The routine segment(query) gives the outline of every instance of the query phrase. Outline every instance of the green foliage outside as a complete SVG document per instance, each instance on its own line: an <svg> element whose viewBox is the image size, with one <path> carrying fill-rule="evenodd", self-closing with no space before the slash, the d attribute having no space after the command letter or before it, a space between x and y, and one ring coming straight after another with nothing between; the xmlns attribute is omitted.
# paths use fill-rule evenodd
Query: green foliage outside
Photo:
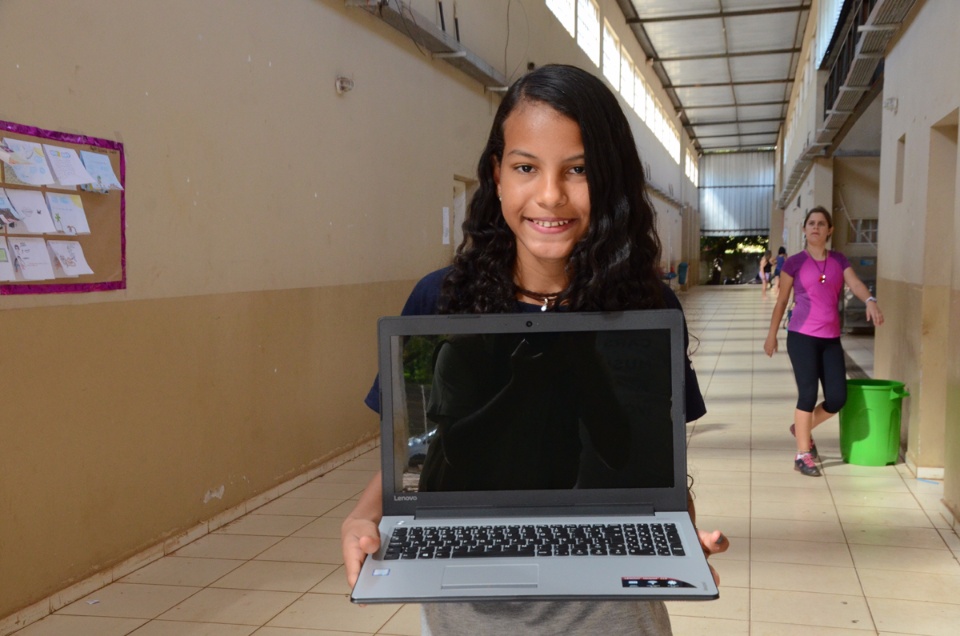
<svg viewBox="0 0 960 636"><path fill-rule="evenodd" d="M408 384L413 383L423 385L432 385L434 365L434 353L437 346L444 337L438 336L408 336L405 341L403 348L403 361L404 377Z"/></svg>
<svg viewBox="0 0 960 636"><path fill-rule="evenodd" d="M706 284L741 284L753 281L758 272L760 258L769 248L769 237L759 236L701 236L701 270L704 274Z"/></svg>
<svg viewBox="0 0 960 636"><path fill-rule="evenodd" d="M769 236L731 236L725 237L701 236L701 253L704 259L708 262L717 257L722 257L737 254L754 254L759 258L769 247Z"/></svg>

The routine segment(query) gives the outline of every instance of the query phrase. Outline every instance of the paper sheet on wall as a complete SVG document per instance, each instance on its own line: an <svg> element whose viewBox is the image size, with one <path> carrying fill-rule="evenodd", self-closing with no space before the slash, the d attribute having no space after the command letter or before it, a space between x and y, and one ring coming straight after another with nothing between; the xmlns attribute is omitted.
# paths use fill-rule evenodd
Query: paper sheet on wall
<svg viewBox="0 0 960 636"><path fill-rule="evenodd" d="M18 228L18 232L34 234L51 233L57 233L43 195L40 191L30 190L6 189L7 196L21 218L22 227Z"/></svg>
<svg viewBox="0 0 960 636"><path fill-rule="evenodd" d="M0 162L10 164L14 161L14 153L12 149L7 146L4 142L0 141Z"/></svg>
<svg viewBox="0 0 960 636"><path fill-rule="evenodd" d="M28 164L30 161L29 156L23 154L7 143L7 139L0 139L0 162L10 165L21 164Z"/></svg>
<svg viewBox="0 0 960 636"><path fill-rule="evenodd" d="M82 201L79 195L60 194L47 192L46 199L54 226L58 232L73 235L90 233L89 225L83 208Z"/></svg>
<svg viewBox="0 0 960 636"><path fill-rule="evenodd" d="M31 186L17 177L11 165L0 163L0 168L2 168L2 182L6 184L12 185Z"/></svg>
<svg viewBox="0 0 960 636"><path fill-rule="evenodd" d="M21 218L9 200L4 190L0 187L0 231L5 231L16 232L19 222Z"/></svg>
<svg viewBox="0 0 960 636"><path fill-rule="evenodd" d="M42 144L57 182L64 186L73 186L93 183L95 181L85 168L78 154L74 149Z"/></svg>
<svg viewBox="0 0 960 636"><path fill-rule="evenodd" d="M7 242L10 248L10 256L13 260L14 270L18 280L46 280L56 278L45 239L40 238L18 237L8 237Z"/></svg>
<svg viewBox="0 0 960 636"><path fill-rule="evenodd" d="M50 185L56 183L48 166L41 144L33 142L9 138L3 138L5 151L12 151L10 162L6 162L12 169L17 178L27 184L35 186Z"/></svg>
<svg viewBox="0 0 960 636"><path fill-rule="evenodd" d="M13 265L12 252L8 246L5 238L0 237L0 281L14 281L16 278Z"/></svg>
<svg viewBox="0 0 960 636"><path fill-rule="evenodd" d="M57 272L69 277L76 277L81 275L94 273L85 259L81 244L76 241L49 240L47 245L51 255L51 260L55 263Z"/></svg>
<svg viewBox="0 0 960 636"><path fill-rule="evenodd" d="M14 217L17 219L23 219L13 206L8 197L4 189L0 188L0 213L9 215Z"/></svg>
<svg viewBox="0 0 960 636"><path fill-rule="evenodd" d="M112 189L119 190L123 189L113 170L109 156L104 154L86 151L80 151L80 156L87 171L92 178L91 185L81 185L82 190L105 193Z"/></svg>

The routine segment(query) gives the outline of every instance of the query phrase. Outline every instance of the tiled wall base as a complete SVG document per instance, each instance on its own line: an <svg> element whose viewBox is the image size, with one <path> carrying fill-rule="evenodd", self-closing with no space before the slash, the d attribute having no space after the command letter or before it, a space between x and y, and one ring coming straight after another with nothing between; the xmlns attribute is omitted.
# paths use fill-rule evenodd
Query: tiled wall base
<svg viewBox="0 0 960 636"><path fill-rule="evenodd" d="M919 479L926 479L939 481L943 481L945 476L944 469L943 467L927 467L917 466L915 462L908 455L905 459L908 469Z"/></svg>
<svg viewBox="0 0 960 636"><path fill-rule="evenodd" d="M98 573L64 589L43 600L0 620L0 636L7 636L85 596L108 585L214 531L318 477L323 475L378 446L379 438L368 441L337 457L274 488L217 515L208 521L200 524L175 537L158 544L103 572Z"/></svg>
<svg viewBox="0 0 960 636"><path fill-rule="evenodd" d="M960 510L954 509L945 502L946 501L941 500L941 514L943 517L954 531L956 533L960 536Z"/></svg>

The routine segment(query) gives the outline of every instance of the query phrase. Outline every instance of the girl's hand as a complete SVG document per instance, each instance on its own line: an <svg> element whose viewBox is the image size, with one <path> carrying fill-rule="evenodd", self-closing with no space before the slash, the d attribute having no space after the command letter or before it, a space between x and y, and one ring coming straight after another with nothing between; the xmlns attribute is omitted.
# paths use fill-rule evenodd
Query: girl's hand
<svg viewBox="0 0 960 636"><path fill-rule="evenodd" d="M882 313L879 309L878 305L876 301L868 301L866 304L866 319L871 322L873 322L875 326L879 326L883 324L884 320Z"/></svg>
<svg viewBox="0 0 960 636"><path fill-rule="evenodd" d="M380 548L380 538L377 524L367 519L349 517L343 521L341 529L341 536L343 556L346 576L351 589L355 585L359 575L361 567L367 555L375 553Z"/></svg>
<svg viewBox="0 0 960 636"><path fill-rule="evenodd" d="M776 335L769 335L764 344L764 351L770 358L778 349L778 340Z"/></svg>
<svg viewBox="0 0 960 636"><path fill-rule="evenodd" d="M698 530L698 537L705 555L708 557L714 554L725 552L729 547L729 542L719 529L710 532ZM710 569L715 582L719 587L720 581L720 577L716 570L710 565Z"/></svg>

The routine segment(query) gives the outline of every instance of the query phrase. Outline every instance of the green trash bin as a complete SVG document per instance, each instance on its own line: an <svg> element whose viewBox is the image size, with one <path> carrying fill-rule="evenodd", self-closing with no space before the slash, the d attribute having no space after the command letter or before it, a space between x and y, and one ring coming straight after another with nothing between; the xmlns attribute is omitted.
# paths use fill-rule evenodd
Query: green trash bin
<svg viewBox="0 0 960 636"><path fill-rule="evenodd" d="M896 463L899 454L902 398L909 395L903 383L895 381L867 379L848 379L847 384L847 400L839 415L839 420L841 455L844 462L864 466L882 466Z"/></svg>

